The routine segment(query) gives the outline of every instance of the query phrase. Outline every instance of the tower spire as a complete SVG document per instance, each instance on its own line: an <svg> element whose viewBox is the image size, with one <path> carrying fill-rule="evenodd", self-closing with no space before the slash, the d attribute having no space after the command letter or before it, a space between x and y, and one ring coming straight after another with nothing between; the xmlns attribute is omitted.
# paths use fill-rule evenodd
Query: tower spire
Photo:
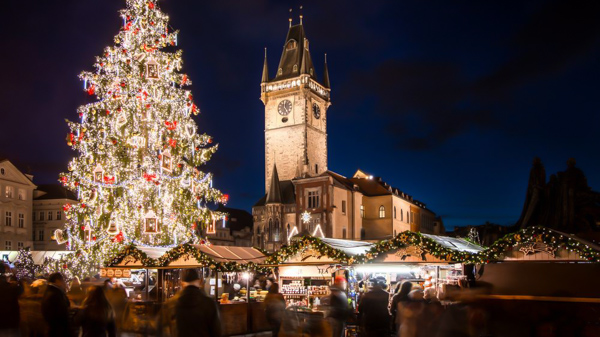
<svg viewBox="0 0 600 337"><path fill-rule="evenodd" d="M330 84L328 70L327 59L327 55L325 52L324 74L323 79L323 84L326 88L330 88Z"/></svg>
<svg viewBox="0 0 600 337"><path fill-rule="evenodd" d="M292 23L292 8L290 8L289 11L290 15L289 13L289 26L291 29Z"/></svg>
<svg viewBox="0 0 600 337"><path fill-rule="evenodd" d="M267 48L265 47L264 65L263 66L262 78L261 82L264 83L269 81L268 67L267 62Z"/></svg>
<svg viewBox="0 0 600 337"><path fill-rule="evenodd" d="M300 25L304 24L303 23L303 16L302 11L303 7L301 4L299 8L300 12L299 18L300 20Z"/></svg>

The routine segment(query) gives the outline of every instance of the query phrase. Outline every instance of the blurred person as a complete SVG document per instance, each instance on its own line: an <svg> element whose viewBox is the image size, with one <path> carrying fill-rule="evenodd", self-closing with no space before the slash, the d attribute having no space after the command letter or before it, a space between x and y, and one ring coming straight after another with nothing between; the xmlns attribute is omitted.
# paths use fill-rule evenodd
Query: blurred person
<svg viewBox="0 0 600 337"><path fill-rule="evenodd" d="M423 289L417 289L411 291L408 296L410 301L402 302L401 301L398 309L398 315L400 322L398 332L398 337L417 337L418 327L418 319L422 314L424 305L423 294Z"/></svg>
<svg viewBox="0 0 600 337"><path fill-rule="evenodd" d="M281 293L279 293L279 283L272 283L265 298L264 302L267 320L272 330L272 336L277 337L280 329L283 318L286 305L285 299Z"/></svg>
<svg viewBox="0 0 600 337"><path fill-rule="evenodd" d="M13 336L17 337L20 336L19 326L20 322L20 316L19 297L22 292L22 288L17 284L13 282L9 282L4 274L5 268L4 264L0 261L0 297L2 305L0 305L0 336L12 337Z"/></svg>
<svg viewBox="0 0 600 337"><path fill-rule="evenodd" d="M439 328L442 314L444 310L437 296L437 291L433 288L429 288L424 291L423 299L425 304L421 313L417 319L417 335L420 337L424 337L435 336Z"/></svg>
<svg viewBox="0 0 600 337"><path fill-rule="evenodd" d="M372 284L372 289L363 296L358 306L360 325L365 337L386 337L390 335L390 323L391 317L388 310L389 298L389 294L383 290L383 285L376 281Z"/></svg>
<svg viewBox="0 0 600 337"><path fill-rule="evenodd" d="M179 297L175 306L175 312L177 336L186 337L198 336L199 337L221 337L221 322L217 303L207 295L202 287L202 282L196 269L188 269L184 271L182 279L184 287Z"/></svg>
<svg viewBox="0 0 600 337"><path fill-rule="evenodd" d="M71 282L69 289L67 293L68 296L75 305L80 305L85 297L85 293L82 288L81 283L78 277L76 276Z"/></svg>
<svg viewBox="0 0 600 337"><path fill-rule="evenodd" d="M115 321L117 332L121 331L121 326L122 320L127 302L127 293L122 282L114 277L111 281L112 287L105 290L105 294L108 301L112 307L114 311L115 317Z"/></svg>
<svg viewBox="0 0 600 337"><path fill-rule="evenodd" d="M329 297L329 302L330 310L328 316L328 320L332 329L332 337L340 337L344 335L344 332L346 321L350 312L348 306L348 300L345 292L346 284L345 278L341 276L337 276L334 280L334 285L330 287L331 293Z"/></svg>
<svg viewBox="0 0 600 337"><path fill-rule="evenodd" d="M393 331L398 331L400 318L398 316L398 307L400 303L407 302L410 300L408 296L412 289L413 284L409 281L404 281L398 284L396 289L396 293L393 297L390 306L390 315L391 313Z"/></svg>
<svg viewBox="0 0 600 337"><path fill-rule="evenodd" d="M76 321L82 328L82 337L98 337L102 336L115 337L116 335L115 314L108 300L105 295L103 288L98 286L91 286L86 298L83 303L82 308L78 313L76 317Z"/></svg>
<svg viewBox="0 0 600 337"><path fill-rule="evenodd" d="M65 292L66 288L66 283L62 274L57 272L50 275L48 279L48 284L42 300L42 314L48 326L48 337L69 337L73 336L69 320L70 302Z"/></svg>

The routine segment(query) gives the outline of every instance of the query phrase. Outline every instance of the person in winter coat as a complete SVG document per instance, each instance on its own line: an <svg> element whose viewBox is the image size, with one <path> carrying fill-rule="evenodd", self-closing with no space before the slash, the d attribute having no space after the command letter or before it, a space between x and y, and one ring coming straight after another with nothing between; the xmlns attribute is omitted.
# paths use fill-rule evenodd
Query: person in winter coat
<svg viewBox="0 0 600 337"><path fill-rule="evenodd" d="M406 302L410 300L408 296L412 289L413 284L409 281L404 281L399 285L397 293L393 296L392 301L390 307L390 313L392 317L392 322L395 326L393 331L398 331L400 319L398 316L398 304L402 302Z"/></svg>
<svg viewBox="0 0 600 337"><path fill-rule="evenodd" d="M86 298L83 303L82 309L77 314L76 318L77 324L82 326L82 337L115 337L116 335L115 315L112 307L108 301L102 287L94 286L90 288L90 289Z"/></svg>
<svg viewBox="0 0 600 337"><path fill-rule="evenodd" d="M348 300L345 292L346 284L346 279L341 276L337 276L334 281L334 285L330 287L331 293L329 297L329 303L330 309L328 317L332 330L332 337L340 337L344 335L344 333L346 322L350 313L348 306Z"/></svg>
<svg viewBox="0 0 600 337"><path fill-rule="evenodd" d="M358 307L360 324L361 328L364 332L364 336L369 337L386 337L390 335L390 322L391 318L388 310L389 298L389 294L382 289L383 285L376 281L373 284L372 289L362 297Z"/></svg>
<svg viewBox="0 0 600 337"><path fill-rule="evenodd" d="M286 305L283 295L279 293L279 287L278 283L272 283L266 296L264 301L267 321L271 325L272 331L272 336L277 337L281 326Z"/></svg>
<svg viewBox="0 0 600 337"><path fill-rule="evenodd" d="M3 275L5 269L4 264L0 261L0 297L2 305L0 305L0 336L19 336L20 311L18 299L22 292L22 288L18 285L8 281L5 275Z"/></svg>
<svg viewBox="0 0 600 337"><path fill-rule="evenodd" d="M178 336L185 337L221 337L221 323L218 306L214 299L208 297L203 289L201 289L202 282L196 269L188 269L183 274L182 280L184 285L176 304L175 309L176 326Z"/></svg>
<svg viewBox="0 0 600 337"><path fill-rule="evenodd" d="M48 279L48 284L42 300L42 313L47 324L48 328L48 337L69 337L73 336L72 330L70 324L69 318L70 302L65 292L66 288L66 281L61 273L52 273Z"/></svg>

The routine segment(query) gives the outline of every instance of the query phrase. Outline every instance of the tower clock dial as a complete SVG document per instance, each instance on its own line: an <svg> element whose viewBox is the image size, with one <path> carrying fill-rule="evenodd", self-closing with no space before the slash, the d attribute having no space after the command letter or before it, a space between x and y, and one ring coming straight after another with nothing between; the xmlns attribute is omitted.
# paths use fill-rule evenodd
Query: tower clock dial
<svg viewBox="0 0 600 337"><path fill-rule="evenodd" d="M319 105L315 103L313 103L313 114L316 119L319 119L321 117L321 113Z"/></svg>
<svg viewBox="0 0 600 337"><path fill-rule="evenodd" d="M278 113L283 116L287 116L291 111L292 109L292 105L291 101L286 99L286 100L281 101L278 105Z"/></svg>

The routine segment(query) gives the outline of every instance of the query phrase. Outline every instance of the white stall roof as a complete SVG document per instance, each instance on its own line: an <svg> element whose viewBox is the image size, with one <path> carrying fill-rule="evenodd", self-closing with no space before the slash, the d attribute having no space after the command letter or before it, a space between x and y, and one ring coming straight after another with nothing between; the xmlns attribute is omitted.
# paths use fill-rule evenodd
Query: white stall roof
<svg viewBox="0 0 600 337"><path fill-rule="evenodd" d="M46 257L56 259L60 259L61 256L72 252L70 251L31 251L32 257L35 265L41 265ZM8 260L12 264L18 256L18 251L0 251L0 260Z"/></svg>
<svg viewBox="0 0 600 337"><path fill-rule="evenodd" d="M245 264L250 262L261 263L266 259L266 255L254 248L250 247L227 246L213 245L208 246L204 245L195 245L195 247L218 262L235 262L241 264Z"/></svg>
<svg viewBox="0 0 600 337"><path fill-rule="evenodd" d="M354 256L364 254L370 249L372 248L374 244L369 242L364 241L346 240L341 239L321 238L320 240L331 247L342 251L350 256Z"/></svg>
<svg viewBox="0 0 600 337"><path fill-rule="evenodd" d="M476 253L483 250L483 248L464 239L445 236L440 236L428 234L421 234L425 237L429 238L433 240L444 247L449 249L467 252L472 253Z"/></svg>

